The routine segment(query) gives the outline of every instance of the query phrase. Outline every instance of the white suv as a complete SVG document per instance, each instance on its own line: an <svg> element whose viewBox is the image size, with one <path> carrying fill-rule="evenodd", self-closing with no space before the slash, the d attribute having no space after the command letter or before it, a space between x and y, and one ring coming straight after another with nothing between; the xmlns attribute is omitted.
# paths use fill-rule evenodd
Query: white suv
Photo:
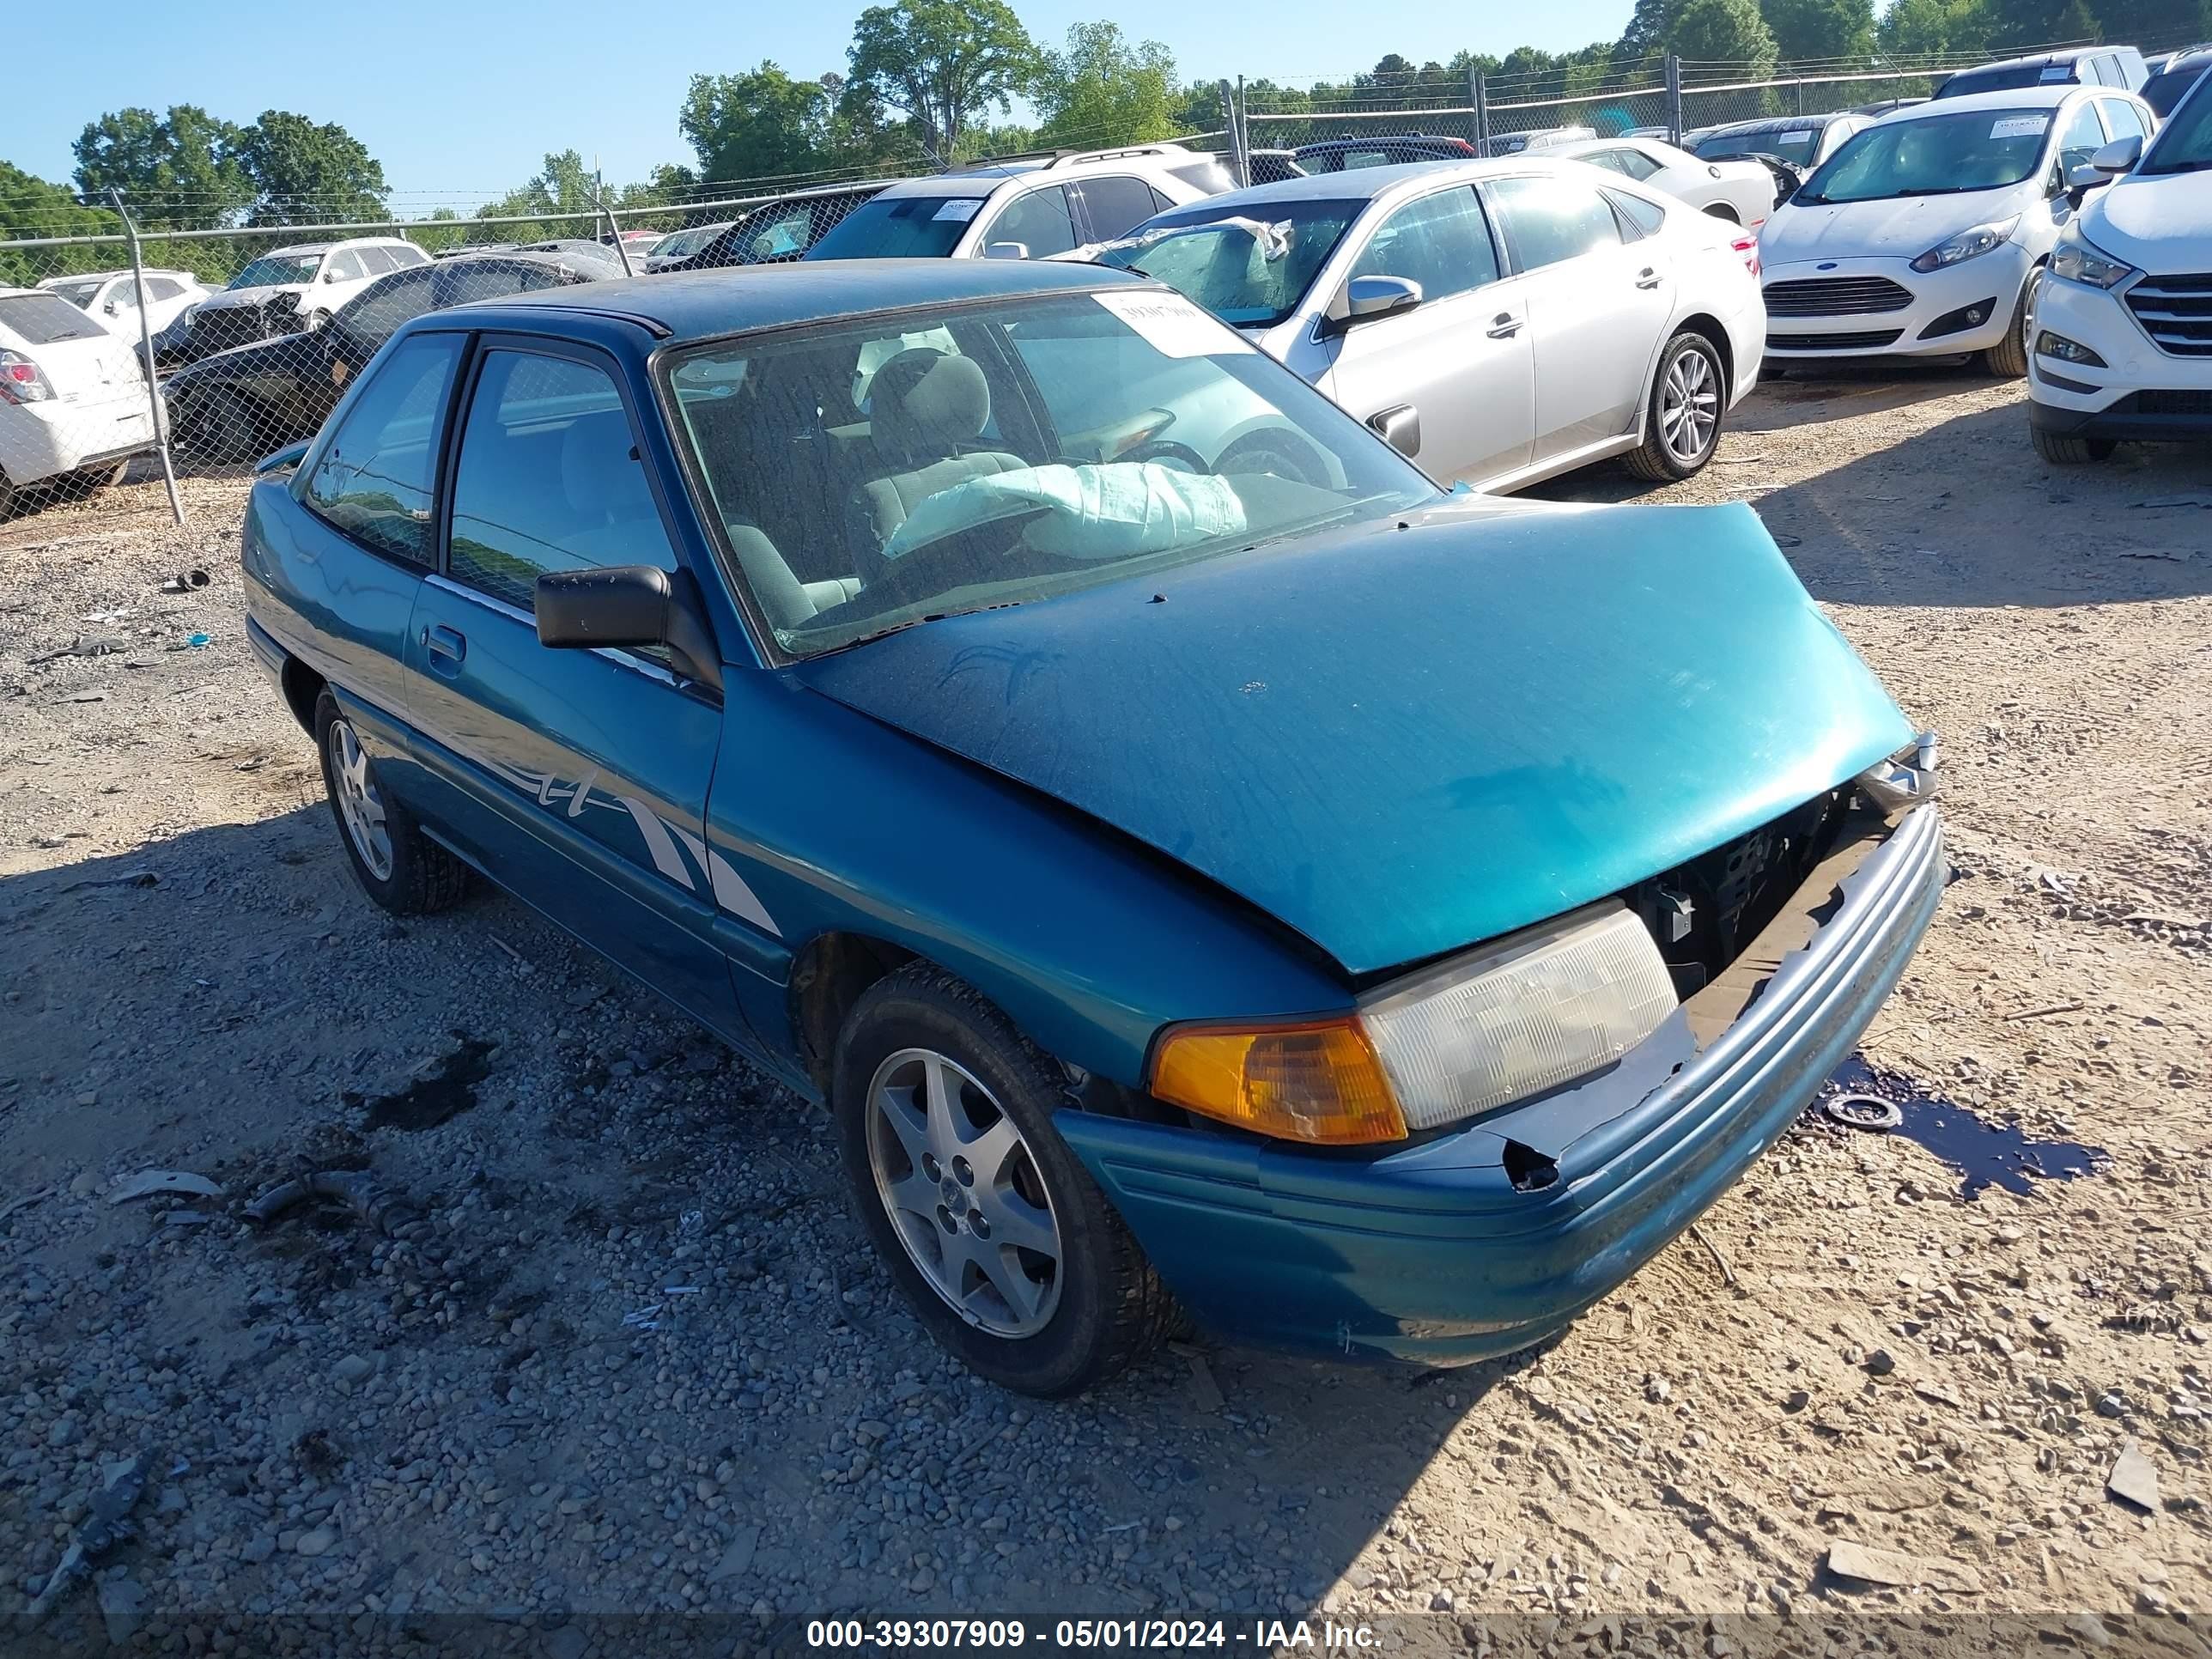
<svg viewBox="0 0 2212 1659"><path fill-rule="evenodd" d="M374 237L277 248L256 258L220 292L191 309L190 352L195 358L243 343L313 330L380 276L429 262L428 253L404 239Z"/></svg>
<svg viewBox="0 0 2212 1659"><path fill-rule="evenodd" d="M1034 154L978 161L939 175L892 185L853 211L805 252L805 260L895 257L978 257L1045 258L1088 243L1115 240L1156 213L1231 189L1234 180L1216 157L1164 143L1109 150Z"/></svg>
<svg viewBox="0 0 2212 1659"><path fill-rule="evenodd" d="M2212 79L2203 79L2183 99L2146 151L2136 137L2118 138L2069 177L2074 196L2084 204L2059 238L2029 319L2030 431L2036 451L2048 463L2073 464L2106 459L2118 441L2212 439Z"/></svg>

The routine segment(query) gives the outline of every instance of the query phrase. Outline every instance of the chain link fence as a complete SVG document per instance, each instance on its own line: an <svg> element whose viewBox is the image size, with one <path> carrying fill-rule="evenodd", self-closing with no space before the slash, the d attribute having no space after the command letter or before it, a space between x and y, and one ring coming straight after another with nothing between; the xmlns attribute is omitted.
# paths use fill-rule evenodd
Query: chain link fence
<svg viewBox="0 0 2212 1659"><path fill-rule="evenodd" d="M799 176L693 185L674 198L612 206L591 188L532 212L458 217L448 209L364 220L355 204L262 203L254 211L295 222L272 225L196 222L191 203L93 202L11 223L0 216L0 529L50 513L108 524L137 514L183 520L198 495L234 507L238 484L257 459L313 435L362 365L400 324L429 309L643 272L795 260L892 179L934 169L910 158L868 177ZM1811 158L1823 117L1924 97L1965 58L1831 61L1775 68L1653 57L1494 76L1432 66L1297 86L1225 80L1186 108L1218 102L1221 127L1173 140L1220 156L1233 178L1247 182L1389 161L1518 153L1572 139L1638 133L1698 143L1715 127L1741 122L1781 123L1766 149L1802 167Z"/></svg>

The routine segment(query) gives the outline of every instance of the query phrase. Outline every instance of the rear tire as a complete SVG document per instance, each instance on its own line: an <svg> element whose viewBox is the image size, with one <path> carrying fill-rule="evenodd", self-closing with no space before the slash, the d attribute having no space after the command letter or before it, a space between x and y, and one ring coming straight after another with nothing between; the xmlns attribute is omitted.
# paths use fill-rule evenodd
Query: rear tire
<svg viewBox="0 0 2212 1659"><path fill-rule="evenodd" d="M854 1006L839 1037L830 1101L859 1218L916 1316L938 1342L976 1373L1010 1390L1046 1397L1071 1396L1115 1374L1152 1349L1176 1328L1176 1305L1127 1229L1052 1125L1067 1086L1061 1068L974 988L935 965L916 960L877 982ZM1018 1230L1036 1247L1012 1243Z"/></svg>
<svg viewBox="0 0 2212 1659"><path fill-rule="evenodd" d="M17 499L17 488L7 476L4 471L0 471L0 521L10 517Z"/></svg>
<svg viewBox="0 0 2212 1659"><path fill-rule="evenodd" d="M1702 333L1686 330L1673 337L1662 352L1647 398L1644 443L1626 457L1629 470L1640 478L1662 483L1682 481L1694 475L1705 465L1717 448L1725 416L1729 391L1727 374L1717 348Z"/></svg>
<svg viewBox="0 0 2212 1659"><path fill-rule="evenodd" d="M313 726L331 805L343 845L362 889L376 904L396 915L425 915L449 908L467 895L472 872L454 855L424 836L412 815L381 787L349 720L331 692L325 688L315 703Z"/></svg>
<svg viewBox="0 0 2212 1659"><path fill-rule="evenodd" d="M1981 353L1983 367L1994 378L2014 380L2025 377L2028 370L2027 331L2031 325L2033 301L2043 275L2039 268L2031 270L2016 304L2012 321L2003 341Z"/></svg>
<svg viewBox="0 0 2212 1659"><path fill-rule="evenodd" d="M2053 434L2033 426L2030 429L2032 444L2039 459L2054 465L2078 465L2106 461L2115 453L2117 445L2114 440L2084 438L2074 435Z"/></svg>

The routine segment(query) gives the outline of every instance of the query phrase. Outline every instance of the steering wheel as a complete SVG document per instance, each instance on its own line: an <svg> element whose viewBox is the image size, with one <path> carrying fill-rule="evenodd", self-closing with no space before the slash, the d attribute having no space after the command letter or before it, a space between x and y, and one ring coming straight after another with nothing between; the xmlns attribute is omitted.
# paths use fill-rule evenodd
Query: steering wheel
<svg viewBox="0 0 2212 1659"><path fill-rule="evenodd" d="M1140 442L1115 457L1116 462L1133 464L1155 462L1195 474L1205 474L1212 471L1197 452L1187 445L1174 441L1155 438Z"/></svg>
<svg viewBox="0 0 2212 1659"><path fill-rule="evenodd" d="M1224 450L1212 470L1221 476L1242 471L1269 474L1324 489L1334 487L1325 459L1307 439L1284 428L1262 428L1246 434Z"/></svg>

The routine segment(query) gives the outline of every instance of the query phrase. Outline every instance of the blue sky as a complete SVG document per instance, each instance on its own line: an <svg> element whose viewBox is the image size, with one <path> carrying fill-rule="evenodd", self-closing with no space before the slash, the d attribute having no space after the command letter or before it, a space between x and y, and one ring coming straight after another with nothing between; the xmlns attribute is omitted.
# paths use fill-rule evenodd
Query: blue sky
<svg viewBox="0 0 2212 1659"><path fill-rule="evenodd" d="M117 107L194 103L240 124L274 106L342 124L368 146L409 209L442 201L470 208L534 174L544 153L572 147L601 161L611 184L643 178L658 161L692 161L674 122L690 75L739 70L769 57L796 75L842 68L858 1L723 8L641 0L611 6L574 0L370 0L307 10L131 0L88 14L70 7L16 0L6 29L15 72L0 104L0 158L49 179L66 180L74 164L70 144L86 122ZM1187 77L1242 74L1288 80L1346 75L1394 49L1418 61L1465 48L1500 52L1523 43L1556 50L1618 35L1632 0L1558 0L1534 15L1416 3L1371 13L1336 0L1273 0L1207 7L1164 0L1014 0L1024 23L1040 40L1055 43L1070 22L1110 15L1133 37L1162 40Z"/></svg>

